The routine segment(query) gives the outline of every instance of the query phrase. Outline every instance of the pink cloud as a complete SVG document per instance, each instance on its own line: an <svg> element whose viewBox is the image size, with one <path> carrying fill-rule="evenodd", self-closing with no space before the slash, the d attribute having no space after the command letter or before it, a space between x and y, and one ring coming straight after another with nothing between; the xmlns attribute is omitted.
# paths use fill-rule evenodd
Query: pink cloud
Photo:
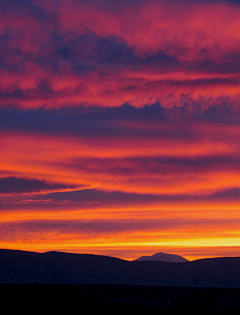
<svg viewBox="0 0 240 315"><path fill-rule="evenodd" d="M185 106L182 98L187 96L195 102L202 100L206 104L218 103L220 98L228 98L235 107L239 108L239 79L238 75L240 67L238 55L240 32L238 34L240 10L239 6L232 2L150 1L133 2L85 1L36 1L34 5L19 2L17 6L12 4L2 6L1 50L2 62L0 81L0 106L17 106L27 108L56 108L66 106L78 106L79 104L109 106L119 106L127 102L137 107L160 102L164 107ZM42 89L40 82L49 82L48 89Z"/></svg>

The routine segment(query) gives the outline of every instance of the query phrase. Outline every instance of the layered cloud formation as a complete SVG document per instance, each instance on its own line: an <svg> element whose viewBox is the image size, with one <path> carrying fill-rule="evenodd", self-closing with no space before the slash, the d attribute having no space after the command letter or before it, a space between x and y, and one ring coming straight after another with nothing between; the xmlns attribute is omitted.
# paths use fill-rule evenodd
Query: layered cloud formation
<svg viewBox="0 0 240 315"><path fill-rule="evenodd" d="M159 102L166 108L187 106L189 111L203 111L213 104L227 104L237 111L239 100L239 20L240 8L237 2L199 1L101 1L79 1L75 0L65 1L5 1L1 2L1 52L1 79L0 84L1 106L12 105L24 108L76 106L80 104L107 106L119 106L126 102L138 107Z"/></svg>
<svg viewBox="0 0 240 315"><path fill-rule="evenodd" d="M45 251L51 249L108 254L132 258L156 251L173 251L189 258L212 255L239 254L239 247L240 159L240 98L239 94L240 6L239 1L135 1L35 0L3 0L0 4L0 154L0 247Z"/></svg>

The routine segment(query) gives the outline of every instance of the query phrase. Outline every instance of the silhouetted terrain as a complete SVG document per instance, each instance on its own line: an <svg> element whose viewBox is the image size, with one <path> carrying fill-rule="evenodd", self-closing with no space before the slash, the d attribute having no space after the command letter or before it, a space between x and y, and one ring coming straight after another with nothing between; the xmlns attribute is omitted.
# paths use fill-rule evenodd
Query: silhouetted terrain
<svg viewBox="0 0 240 315"><path fill-rule="evenodd" d="M23 310L28 313L34 310L45 312L68 312L99 311L103 310L107 313L118 311L151 311L163 314L176 314L180 312L187 314L239 314L240 308L240 258L225 258L205 259L180 263L174 263L154 261L127 261L111 257L94 255L51 252L42 254L30 252L6 250L0 250L0 283L1 294L0 298L2 309L5 305L9 312Z"/></svg>
<svg viewBox="0 0 240 315"><path fill-rule="evenodd" d="M151 314L235 314L239 314L240 306L240 289L232 288L195 288L149 286L119 285L67 284L0 284L1 294L1 302L2 310L6 305L8 311L19 311L23 310L28 313L37 312L67 314L97 312L104 311L104 314L111 314L122 311L135 312L147 312Z"/></svg>
<svg viewBox="0 0 240 315"><path fill-rule="evenodd" d="M168 254L160 252L150 256L142 256L134 260L137 261L145 261L147 260L156 261L175 262L187 262L188 260L178 255L170 254Z"/></svg>
<svg viewBox="0 0 240 315"><path fill-rule="evenodd" d="M59 252L37 253L21 251L7 250L0 250L0 283L29 283L70 284L110 284L133 285L175 286L190 287L217 287L240 288L240 258L220 258L204 259L179 263L174 263L154 261L127 261L116 258L96 255L63 253Z"/></svg>

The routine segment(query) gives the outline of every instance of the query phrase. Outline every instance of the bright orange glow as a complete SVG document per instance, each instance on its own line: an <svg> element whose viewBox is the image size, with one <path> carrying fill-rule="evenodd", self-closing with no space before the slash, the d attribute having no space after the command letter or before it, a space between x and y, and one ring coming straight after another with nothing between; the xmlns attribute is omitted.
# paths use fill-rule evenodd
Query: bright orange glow
<svg viewBox="0 0 240 315"><path fill-rule="evenodd" d="M98 253L132 260L139 254L152 251L174 251L189 259L233 253L240 243L239 227L240 217L238 201L207 199L175 201L149 199L131 202L111 199L104 206L104 200L96 201L66 200L53 200L46 191L41 197L36 199L36 193L2 195L1 215L0 220L1 231L0 248L17 248L36 251L59 250L65 251ZM155 139L149 147L148 156L139 142L129 137L125 142L120 139L102 139L100 148L98 141L74 138L6 133L1 133L2 145L1 170L15 176L75 184L80 189L101 189L109 192L120 191L126 193L151 194L157 196L161 194L195 194L196 199L203 194L207 196L222 189L238 187L240 178L232 165L228 168L215 165L208 167L206 162L200 170L184 162L179 163L177 159L206 160L216 155L233 155L240 150L234 143L213 139L222 132L219 127L209 127L205 125L204 129L213 140L194 144L185 142L183 151L179 142L174 145L174 138L165 147L161 140ZM238 129L230 126L223 131L230 134L239 133ZM112 168L120 171L111 173ZM19 208L14 211L14 205ZM150 171L154 166L154 172Z"/></svg>
<svg viewBox="0 0 240 315"><path fill-rule="evenodd" d="M16 211L6 211L1 213L0 227L2 231L10 231L1 235L1 248L21 248L27 250L43 252L49 250L70 251L80 253L99 253L110 256L114 255L120 258L131 260L137 258L138 254L159 251L168 252L172 250L189 259L195 259L203 257L223 256L230 252L232 256L235 250L239 251L238 247L240 239L239 228L240 217L239 204L213 204L200 204L196 205L167 203L163 205L159 204L151 207L121 208L98 209L50 210L25 211L20 209ZM226 213L229 214L226 220Z"/></svg>

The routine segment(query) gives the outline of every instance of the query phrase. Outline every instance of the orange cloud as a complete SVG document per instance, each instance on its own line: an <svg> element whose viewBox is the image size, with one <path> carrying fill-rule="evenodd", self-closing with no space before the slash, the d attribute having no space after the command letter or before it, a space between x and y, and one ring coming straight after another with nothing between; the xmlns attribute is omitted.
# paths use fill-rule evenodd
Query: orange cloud
<svg viewBox="0 0 240 315"><path fill-rule="evenodd" d="M2 212L0 223L2 232L0 241L1 247L16 248L39 251L54 250L63 250L83 253L84 252L101 253L107 255L115 253L116 257L134 259L142 252L167 251L173 250L191 259L202 257L211 257L215 255L222 255L226 253L237 254L239 238L239 233L238 229L239 221L238 205L227 205L215 204L211 211L209 205L199 204L174 204L168 203L163 206L157 205L147 209L140 206L136 209L128 208L116 210L106 209L63 211L25 211ZM229 215L226 220L226 211ZM206 219L206 212L209 213Z"/></svg>
<svg viewBox="0 0 240 315"><path fill-rule="evenodd" d="M138 124L123 124L121 130L122 136L111 134L99 137L96 133L77 135L67 135L44 133L40 129L34 133L1 131L1 175L0 182L10 177L17 178L32 178L39 185L45 182L45 186L35 192L5 191L0 200L1 247L17 248L41 251L54 249L81 252L89 252L115 255L133 260L140 251L167 251L173 249L189 258L211 255L210 249L216 254L231 252L238 247L239 197L238 125L224 124L224 131L220 124L195 123L184 124L170 122L165 124L148 124L146 119L142 124L141 134ZM46 189L46 183L50 180L55 183L64 183L64 189L54 193ZM126 132L131 125L131 132ZM202 253L205 247L207 252ZM181 134L180 125L183 129Z"/></svg>

